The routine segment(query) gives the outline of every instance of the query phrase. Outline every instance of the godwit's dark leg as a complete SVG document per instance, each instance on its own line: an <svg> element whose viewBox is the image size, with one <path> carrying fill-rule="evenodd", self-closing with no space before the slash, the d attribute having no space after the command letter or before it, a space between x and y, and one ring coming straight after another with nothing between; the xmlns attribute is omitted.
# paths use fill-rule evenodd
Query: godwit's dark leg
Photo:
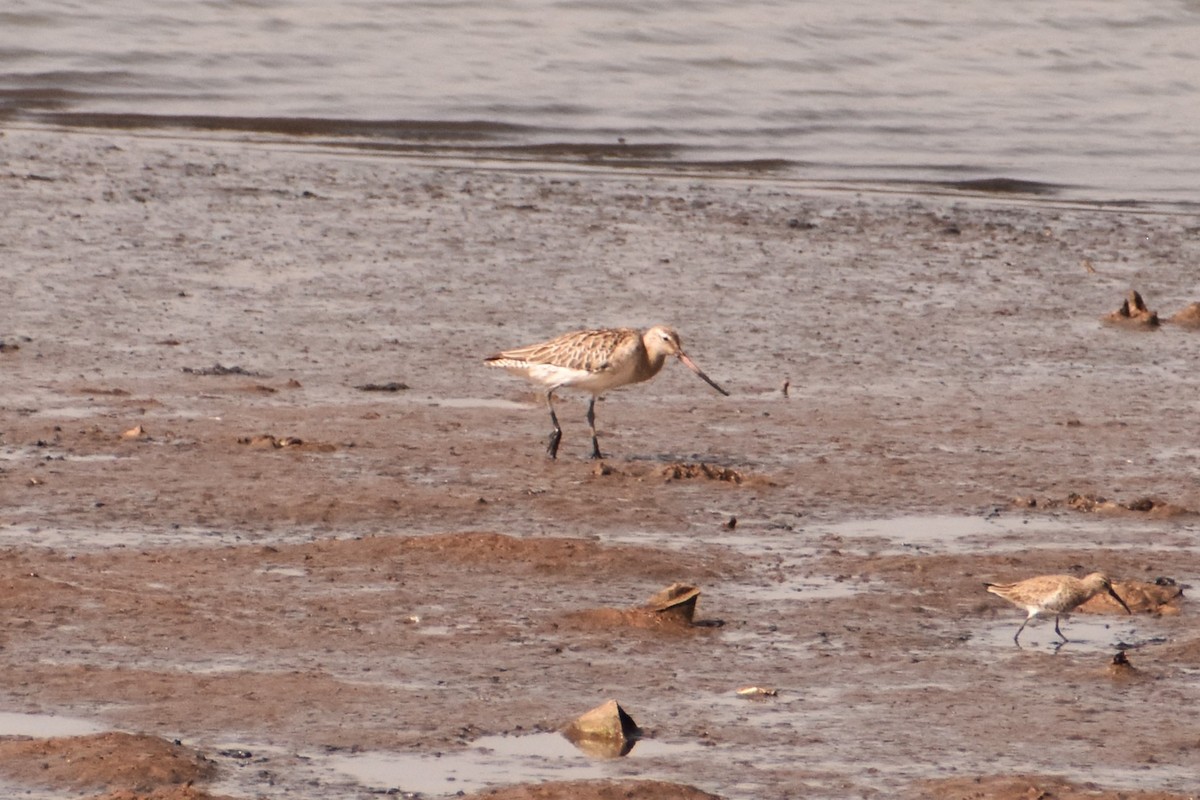
<svg viewBox="0 0 1200 800"><path fill-rule="evenodd" d="M594 394L589 403L587 414L587 419L591 432L591 439L593 449L591 459L602 459L603 457L599 448L595 423L594 407L596 398Z"/></svg>
<svg viewBox="0 0 1200 800"><path fill-rule="evenodd" d="M1027 617L1023 622L1014 636L1014 641L1020 648L1019 639L1019 635L1024 629L1028 622L1033 617Z"/></svg>
<svg viewBox="0 0 1200 800"><path fill-rule="evenodd" d="M552 459L556 459L557 452L562 436L562 431L553 406L552 399L554 389L547 391L546 398L547 404L552 422L553 429L550 435L547 450L548 456Z"/></svg>
<svg viewBox="0 0 1200 800"><path fill-rule="evenodd" d="M1055 631L1062 639L1064 643L1069 641L1061 631L1059 628L1059 617L1060 616L1056 615L1055 620Z"/></svg>

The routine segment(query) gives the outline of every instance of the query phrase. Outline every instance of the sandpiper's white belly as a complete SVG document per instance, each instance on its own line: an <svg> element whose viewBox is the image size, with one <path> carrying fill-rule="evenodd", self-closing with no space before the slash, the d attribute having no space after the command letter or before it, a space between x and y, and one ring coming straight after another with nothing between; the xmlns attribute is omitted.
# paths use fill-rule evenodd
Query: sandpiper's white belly
<svg viewBox="0 0 1200 800"><path fill-rule="evenodd" d="M637 364L632 361L625 361L616 368L597 372L592 372L549 364L532 364L508 367L512 372L526 377L549 388L573 388L597 394L603 393L609 389L634 383Z"/></svg>

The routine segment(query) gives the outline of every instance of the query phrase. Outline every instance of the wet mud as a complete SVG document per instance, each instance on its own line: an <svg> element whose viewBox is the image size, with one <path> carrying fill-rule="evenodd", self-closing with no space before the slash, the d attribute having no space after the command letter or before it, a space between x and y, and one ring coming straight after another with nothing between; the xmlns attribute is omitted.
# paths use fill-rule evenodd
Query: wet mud
<svg viewBox="0 0 1200 800"><path fill-rule="evenodd" d="M329 152L300 140L10 128L0 137L5 308L0 340L0 712L0 769L3 791L31 798L363 798L385 793L503 798L1088 797L1169 800L1193 796L1200 767L1194 685L1200 650L1190 597L1200 575L1196 336L1178 324L1147 334L1100 319L1134 285L1166 310L1193 302L1194 220L1165 212L958 193L918 196L742 178L570 171ZM544 457L548 420L537 392L484 368L481 359L510 341L538 341L575 327L669 323L731 397L718 397L678 367L601 400L601 462L590 461L584 397L558 403L565 436L557 463ZM1135 612L1097 605L1063 622L1071 642L1058 647L1052 621L1033 621L1013 646L1024 612L985 592L982 583L1102 570ZM559 735L583 711L615 698L643 731L625 757L594 758ZM690 618L667 613L649 598L674 583L699 589ZM53 726L73 719L97 728L71 733Z"/></svg>

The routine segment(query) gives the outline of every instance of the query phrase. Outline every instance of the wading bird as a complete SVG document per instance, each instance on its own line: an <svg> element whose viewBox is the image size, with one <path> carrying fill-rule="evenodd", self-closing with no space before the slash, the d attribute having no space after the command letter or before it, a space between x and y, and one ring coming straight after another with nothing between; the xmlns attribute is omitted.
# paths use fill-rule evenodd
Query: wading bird
<svg viewBox="0 0 1200 800"><path fill-rule="evenodd" d="M587 412L587 420L591 431L592 459L602 458L597 439L594 408L596 398L607 390L649 380L659 372L668 356L674 356L720 393L727 396L728 392L707 376L683 351L680 337L672 328L655 326L642 331L625 328L574 331L544 342L501 352L484 359L488 365L502 367L546 388L546 400L553 426L547 450L550 459L556 457L562 433L553 405L553 393L560 388L575 388L592 393Z"/></svg>
<svg viewBox="0 0 1200 800"><path fill-rule="evenodd" d="M1025 609L1028 615L1014 636L1014 641L1019 645L1019 636L1028 622L1036 616L1053 613L1055 617L1055 631L1065 644L1068 640L1059 628L1059 617L1067 614L1094 596L1105 593L1114 598L1128 613L1132 613L1125 601L1115 592L1108 577L1096 571L1081 579L1066 575L1048 575L1035 577L1009 584L984 583L987 591L1001 597L1016 606Z"/></svg>

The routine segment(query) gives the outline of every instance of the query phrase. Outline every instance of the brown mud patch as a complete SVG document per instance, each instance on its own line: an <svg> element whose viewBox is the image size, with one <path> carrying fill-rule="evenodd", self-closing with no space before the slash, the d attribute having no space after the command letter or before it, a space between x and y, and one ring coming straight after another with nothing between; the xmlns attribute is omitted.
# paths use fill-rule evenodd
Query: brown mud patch
<svg viewBox="0 0 1200 800"><path fill-rule="evenodd" d="M638 480L660 479L664 482L683 481L709 481L734 485L761 486L770 486L771 482L763 476L751 474L729 467L708 463L672 463L664 465L640 464L629 464L620 466L607 462L602 462L593 467L593 474L598 477L618 476Z"/></svg>
<svg viewBox="0 0 1200 800"><path fill-rule="evenodd" d="M663 614L646 608L597 608L567 613L562 619L564 626L582 631L606 631L615 629L628 628L678 634L709 629L718 626L711 624L697 624L672 615Z"/></svg>
<svg viewBox="0 0 1200 800"><path fill-rule="evenodd" d="M1022 508L1047 510L1062 509L1069 509L1086 513L1109 514L1119 514L1128 513L1147 516L1152 519L1171 519L1197 515L1197 511L1154 497L1140 497L1128 502L1112 500L1097 494L1071 492L1063 498L1051 498L1021 497L1013 499L1013 505Z"/></svg>
<svg viewBox="0 0 1200 800"><path fill-rule="evenodd" d="M201 789L191 786L159 787L147 792L140 792L132 790L120 789L97 796L94 800L235 800L224 795L213 795Z"/></svg>
<svg viewBox="0 0 1200 800"><path fill-rule="evenodd" d="M0 775L19 782L76 790L111 788L141 796L156 792L166 797L183 799L187 794L176 794L177 788L211 780L216 774L216 765L197 751L153 736L111 732L87 736L40 739L0 739Z"/></svg>
<svg viewBox="0 0 1200 800"><path fill-rule="evenodd" d="M1193 302L1170 317L1169 321L1174 324L1187 328L1200 329L1200 302Z"/></svg>
<svg viewBox="0 0 1200 800"><path fill-rule="evenodd" d="M373 554L393 548L431 560L480 566L507 565L556 576L585 575L600 577L615 574L627 577L672 577L683 571L694 576L713 578L739 571L740 567L732 565L715 568L693 558L681 558L679 554L646 546L604 544L596 540L559 537L523 538L492 532L466 532L401 538L392 544L382 541L344 545L347 550L365 550Z"/></svg>
<svg viewBox="0 0 1200 800"><path fill-rule="evenodd" d="M465 795L466 800L722 800L719 796L705 792L690 786L659 781L634 780L630 781L582 781L552 782L536 785L512 786Z"/></svg>
<svg viewBox="0 0 1200 800"><path fill-rule="evenodd" d="M1114 581L1112 585L1117 594L1126 602L1132 612L1162 615L1180 614L1184 599L1183 588L1175 584L1174 580L1167 578L1161 578L1152 583L1140 581ZM1095 596L1075 609L1075 613L1120 614L1125 612L1112 597L1105 594Z"/></svg>
<svg viewBox="0 0 1200 800"><path fill-rule="evenodd" d="M694 587L676 583L652 596L644 605L624 609L610 608L590 609L567 614L563 618L564 624L582 630L603 630L619 628L631 628L669 633L679 633L720 627L724 624L722 620L695 618L700 591Z"/></svg>
<svg viewBox="0 0 1200 800"><path fill-rule="evenodd" d="M1010 616L1019 623L1020 611L987 593L982 585L987 582L1011 582L1043 574L1074 574L1081 577L1089 571L1102 570L1112 578L1114 587L1135 614L1157 617L1175 617L1183 612L1187 601L1183 586L1162 573L1170 569L1185 570L1187 575L1200 573L1200 558L1185 559L1165 555L1153 560L1132 555L1111 553L1083 564L1079 564L1079 553L1046 549L1032 552L991 555L969 554L882 555L871 557L830 553L820 557L818 564L822 571L861 583L877 582L898 586L917 603L955 615ZM1126 616L1126 611L1107 595L1095 597L1076 609L1076 613ZM863 602L892 602L888 594L874 594L863 598ZM1128 576L1147 573L1153 576L1149 581Z"/></svg>
<svg viewBox="0 0 1200 800"><path fill-rule="evenodd" d="M337 450L337 445L329 443L306 441L294 436L284 436L280 437L270 434L260 434L255 436L239 437L237 442L248 446L253 449L260 449L269 450L286 448L307 450L315 452L331 453Z"/></svg>
<svg viewBox="0 0 1200 800"><path fill-rule="evenodd" d="M1029 775L1025 776L983 776L922 781L908 796L925 800L1192 800L1194 795L1138 790L1106 790L1093 783L1080 784L1052 776Z"/></svg>

